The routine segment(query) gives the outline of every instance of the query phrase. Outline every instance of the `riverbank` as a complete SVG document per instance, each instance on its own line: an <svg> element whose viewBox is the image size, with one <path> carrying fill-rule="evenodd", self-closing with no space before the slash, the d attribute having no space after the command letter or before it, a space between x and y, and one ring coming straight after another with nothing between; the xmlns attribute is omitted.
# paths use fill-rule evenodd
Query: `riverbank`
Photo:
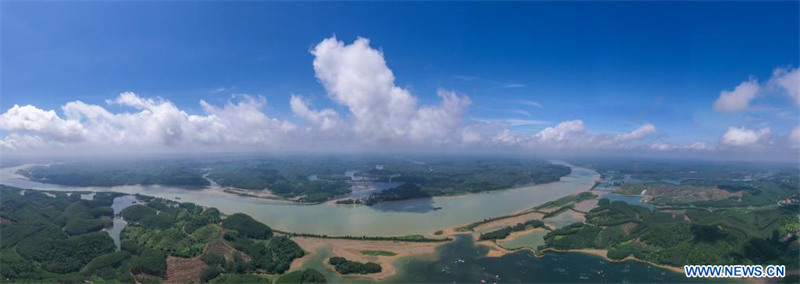
<svg viewBox="0 0 800 284"><path fill-rule="evenodd" d="M380 264L382 269L380 273L368 274L362 275L358 274L346 275L340 275L344 277L363 278L375 280L379 280L384 279L397 273L397 269L394 262L400 258L415 255L422 255L435 253L437 247L445 243L431 243L388 241L369 241L319 238L307 237L291 237L302 249L308 252L308 254L292 262L290 270L293 270L303 266L308 261L314 258L318 250L327 246L331 248L333 255L343 257L349 260L360 262L374 262ZM395 255L374 255L361 253L364 251L387 251ZM327 258L322 262L333 271L336 271L331 266L327 264Z"/></svg>
<svg viewBox="0 0 800 284"><path fill-rule="evenodd" d="M621 259L612 259L607 257L608 249L582 249L560 250L549 248L548 249L542 250L541 254L547 253L548 251L560 253L581 253L593 255L601 257L607 261L614 262L618 262L635 261L643 263L671 271L677 273L681 274L685 273L683 268L660 264L654 263L649 261L638 259L633 256L629 256L625 258ZM541 257L539 254L537 257Z"/></svg>

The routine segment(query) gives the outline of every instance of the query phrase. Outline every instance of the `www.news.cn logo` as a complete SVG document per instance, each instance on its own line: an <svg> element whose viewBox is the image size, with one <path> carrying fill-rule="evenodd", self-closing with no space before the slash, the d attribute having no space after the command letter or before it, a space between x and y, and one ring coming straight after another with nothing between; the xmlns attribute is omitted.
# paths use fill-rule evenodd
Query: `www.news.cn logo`
<svg viewBox="0 0 800 284"><path fill-rule="evenodd" d="M766 266L756 265L686 265L684 268L686 277L711 278L776 278L785 277L785 265L770 265Z"/></svg>

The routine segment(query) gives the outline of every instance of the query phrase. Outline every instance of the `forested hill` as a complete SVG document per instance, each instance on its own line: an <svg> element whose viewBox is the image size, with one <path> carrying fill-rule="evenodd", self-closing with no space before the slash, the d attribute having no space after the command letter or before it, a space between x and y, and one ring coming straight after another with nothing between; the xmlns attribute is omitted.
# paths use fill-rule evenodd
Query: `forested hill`
<svg viewBox="0 0 800 284"><path fill-rule="evenodd" d="M373 197L371 202L398 200L423 197L472 193L511 188L516 186L554 182L571 172L569 167L535 159L504 157L441 157L427 158L423 161L400 158L377 158L361 159L354 157L329 158L321 157L289 158L215 159L201 160L169 160L113 162L75 162L33 167L19 170L18 173L39 182L76 186L152 185L156 184L194 188L200 188L210 185L210 179L221 186L255 191L268 190L278 197L312 203L317 203L345 196L352 192L351 187L353 183L387 182L402 183L409 185Z"/></svg>
<svg viewBox="0 0 800 284"><path fill-rule="evenodd" d="M225 217L216 208L206 208L190 203L180 203L144 196L136 196L143 203L127 207L120 213L128 223L121 234L122 250L118 251L110 235L102 229L112 226L113 211L111 205L118 193L97 192L91 200L82 200L80 194L48 193L0 185L0 239L0 275L8 282L121 282L125 283L163 281L175 282L238 281L268 283L277 278L268 279L253 273L281 274L287 271L291 262L305 254L298 245L286 237L274 236L270 227L240 213ZM306 271L304 279L316 283L326 282L318 272Z"/></svg>

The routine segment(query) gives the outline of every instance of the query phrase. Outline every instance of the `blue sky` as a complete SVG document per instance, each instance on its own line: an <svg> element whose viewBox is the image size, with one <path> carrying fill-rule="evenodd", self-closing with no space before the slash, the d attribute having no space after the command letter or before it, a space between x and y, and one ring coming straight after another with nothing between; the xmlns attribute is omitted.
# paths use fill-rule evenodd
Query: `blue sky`
<svg viewBox="0 0 800 284"><path fill-rule="evenodd" d="M267 101L262 111L272 118L291 121L301 127L310 125L289 108L291 94L301 95L314 109L332 108L346 121L351 106L336 102L318 78L312 62L316 57L309 51L331 36L348 45L358 37L369 38L369 47L381 51L398 87L408 90L417 99L419 106L440 104L437 89L446 89L467 97L471 101L461 123L497 123L520 136L532 135L565 121L580 120L593 135L625 133L649 123L658 129L638 144L665 143L684 146L698 141L716 145L731 126L756 130L768 127L774 137L787 136L798 124L798 104L779 87L768 87L776 67L791 71L800 64L800 2L506 2L382 2L226 2L15 2L3 1L1 14L0 75L0 107L5 111L15 105L31 105L42 110L53 110L66 121L61 107L72 100L101 106L114 113L131 111L126 105L106 103L128 90L144 98L162 97L189 114L206 114L198 101L221 106L232 100L232 94L260 95ZM717 112L712 107L724 89L729 91L753 77L764 88L745 110ZM3 132L36 135L41 129L6 126Z"/></svg>

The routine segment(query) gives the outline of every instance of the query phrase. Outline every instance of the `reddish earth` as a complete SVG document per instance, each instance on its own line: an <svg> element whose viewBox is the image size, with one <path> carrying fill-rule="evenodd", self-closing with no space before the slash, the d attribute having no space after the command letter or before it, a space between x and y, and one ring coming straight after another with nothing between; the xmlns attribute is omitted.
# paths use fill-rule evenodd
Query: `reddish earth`
<svg viewBox="0 0 800 284"><path fill-rule="evenodd" d="M10 224L13 222L10 220L6 219L2 217L0 217L0 224Z"/></svg>
<svg viewBox="0 0 800 284"><path fill-rule="evenodd" d="M166 282L171 283L199 282L200 275L207 265L198 257L192 258L184 258L169 256L167 258L167 277Z"/></svg>
<svg viewBox="0 0 800 284"><path fill-rule="evenodd" d="M622 225L622 228L623 230L626 234L630 234L637 225L636 223L630 222Z"/></svg>
<svg viewBox="0 0 800 284"><path fill-rule="evenodd" d="M186 258L167 256L167 276L164 282L172 283L200 282L200 275L207 266L199 256L192 258ZM224 257L228 261L232 261L235 255L246 262L252 260L248 255L237 250L224 241L224 229L221 235L207 244L204 249L204 253L216 254Z"/></svg>
<svg viewBox="0 0 800 284"><path fill-rule="evenodd" d="M244 261L250 261L251 259L248 255L244 253L237 250L230 245L226 242L224 240L222 236L221 236L208 243L204 250L205 253L216 254L224 257L226 261L232 261L234 258L234 256L238 256L238 258Z"/></svg>

